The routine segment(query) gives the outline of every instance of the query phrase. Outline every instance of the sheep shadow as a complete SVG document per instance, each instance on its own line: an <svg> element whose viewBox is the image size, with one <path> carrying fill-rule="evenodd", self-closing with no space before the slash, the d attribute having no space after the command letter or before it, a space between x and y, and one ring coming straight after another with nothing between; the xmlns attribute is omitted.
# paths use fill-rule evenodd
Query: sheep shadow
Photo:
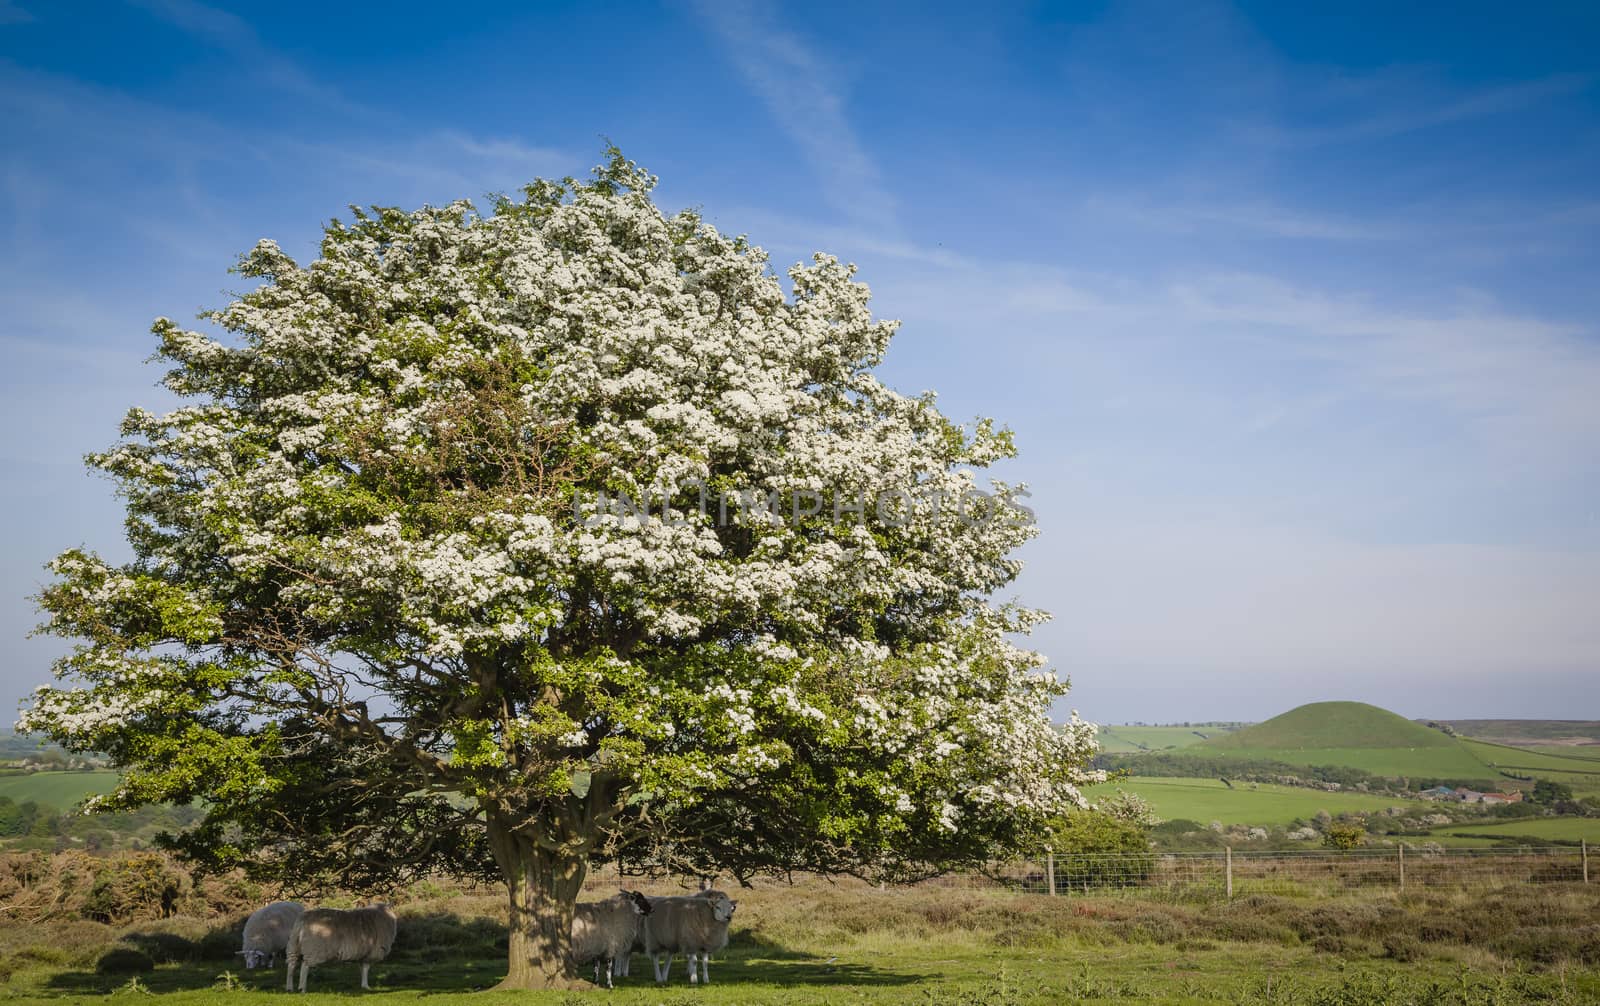
<svg viewBox="0 0 1600 1006"><path fill-rule="evenodd" d="M153 994L232 989L264 992L283 989L286 975L282 957L273 968L244 969L237 955L239 925L230 920L195 941L161 931L127 933L102 953L93 970L64 971L51 976L45 985L56 992L100 996L126 987L132 979ZM403 991L425 995L463 993L491 988L505 976L508 939L504 925L491 919L439 912L403 916L390 958L372 967L370 980L375 991ZM842 962L791 949L749 929L735 929L729 947L711 960L713 984L794 987L852 986L881 987L913 984L922 979L860 963ZM359 964L327 964L312 970L308 987L319 992L356 991L359 987ZM641 954L633 956L631 976L617 981L618 987L655 987L649 960ZM688 985L686 963L681 955L672 962L668 985Z"/></svg>

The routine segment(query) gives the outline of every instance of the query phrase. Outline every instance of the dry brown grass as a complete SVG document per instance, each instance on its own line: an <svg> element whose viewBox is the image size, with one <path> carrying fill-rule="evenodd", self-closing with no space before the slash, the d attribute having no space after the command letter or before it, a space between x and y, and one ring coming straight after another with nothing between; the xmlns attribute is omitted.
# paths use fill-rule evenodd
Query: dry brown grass
<svg viewBox="0 0 1600 1006"><path fill-rule="evenodd" d="M1600 966L1600 885L1562 884L1510 887L1482 894L1427 892L1322 898L1246 895L1235 899L1051 896L924 886L883 891L863 885L813 882L791 887L766 886L733 892L741 903L733 932L735 946L775 948L882 941L927 941L955 934L997 948L1159 946L1186 953L1247 944L1305 948L1336 957L1453 960L1475 968ZM70 854L0 857L0 977L38 966L83 970L231 959L246 912L272 896L236 878L194 878L172 860L152 853L102 858ZM432 882L392 894L401 916L397 955L494 957L505 950L506 903L499 891ZM633 882L650 893L675 893L676 885ZM324 904L352 904L356 898L347 894L316 900ZM599 897L615 880L600 880L588 896Z"/></svg>

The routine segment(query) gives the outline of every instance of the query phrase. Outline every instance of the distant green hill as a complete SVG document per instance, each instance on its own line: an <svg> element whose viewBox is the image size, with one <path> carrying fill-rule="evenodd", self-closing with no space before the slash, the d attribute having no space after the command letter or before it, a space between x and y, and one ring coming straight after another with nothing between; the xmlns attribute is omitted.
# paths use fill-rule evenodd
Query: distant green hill
<svg viewBox="0 0 1600 1006"><path fill-rule="evenodd" d="M1482 761L1463 741L1375 706L1357 702L1322 702L1301 706L1264 722L1190 746L1189 752L1229 758L1279 762L1294 765L1340 765L1387 777L1436 778L1490 781L1502 774Z"/></svg>
<svg viewBox="0 0 1600 1006"><path fill-rule="evenodd" d="M1202 742L1204 747L1220 749L1447 748L1457 746L1457 741L1441 731L1430 729L1389 711L1365 703L1334 701L1303 705L1266 721Z"/></svg>

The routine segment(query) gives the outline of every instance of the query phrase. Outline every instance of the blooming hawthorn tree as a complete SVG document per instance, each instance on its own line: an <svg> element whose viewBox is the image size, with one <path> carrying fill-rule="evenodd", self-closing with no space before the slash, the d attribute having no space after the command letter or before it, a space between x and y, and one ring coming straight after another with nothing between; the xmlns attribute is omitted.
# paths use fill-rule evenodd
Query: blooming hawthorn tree
<svg viewBox="0 0 1600 1006"><path fill-rule="evenodd" d="M613 150L592 181L536 182L484 215L465 202L410 212L379 208L327 226L318 259L305 267L265 240L238 267L260 285L207 316L220 338L157 321L166 387L189 401L165 416L134 408L115 447L89 459L118 482L135 559L118 566L82 549L62 553L41 596L48 631L77 641L18 722L73 749L106 752L125 774L104 810L160 801L201 804L205 820L171 841L205 862L293 880L374 887L440 868L503 879L511 900L509 987L569 982L571 908L590 863L606 859L749 874L800 868L889 877L931 873L1025 846L1078 796L1094 741L1088 724L1052 724L1048 704L1065 690L1038 655L1011 642L1042 616L989 599L1020 571L1012 552L1035 532L1014 486L992 482L980 499L976 472L1013 452L1011 436L988 421L956 426L925 396L898 395L874 376L896 324L874 319L854 269L826 256L790 269L787 294L759 248L719 233L691 211L665 216L650 199L654 179Z"/></svg>

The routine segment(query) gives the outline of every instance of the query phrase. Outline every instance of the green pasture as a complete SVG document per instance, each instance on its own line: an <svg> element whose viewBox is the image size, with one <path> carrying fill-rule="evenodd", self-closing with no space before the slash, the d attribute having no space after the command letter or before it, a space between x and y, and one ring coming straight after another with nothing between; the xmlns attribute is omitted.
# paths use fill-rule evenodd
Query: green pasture
<svg viewBox="0 0 1600 1006"><path fill-rule="evenodd" d="M1577 842L1581 839L1600 847L1600 819L1590 818L1558 817L1554 818L1528 818L1501 822L1465 823L1437 829L1432 834L1439 836L1453 836L1522 838ZM1600 878L1600 858L1595 867L1597 878Z"/></svg>
<svg viewBox="0 0 1600 1006"><path fill-rule="evenodd" d="M1476 757L1488 765L1531 772L1552 771L1600 774L1600 755L1585 755L1581 753L1561 753L1557 750L1548 748L1542 750L1464 739L1461 744Z"/></svg>
<svg viewBox="0 0 1600 1006"><path fill-rule="evenodd" d="M88 796L110 793L115 787L120 776L116 771L97 770L93 771L48 771L19 775L0 776L0 796L6 796L19 803L30 800L61 810L67 810Z"/></svg>
<svg viewBox="0 0 1600 1006"><path fill-rule="evenodd" d="M1558 745L1528 744L1519 746L1522 750L1582 761L1600 763L1600 746L1592 745Z"/></svg>
<svg viewBox="0 0 1600 1006"><path fill-rule="evenodd" d="M983 934L964 938L958 934L930 941L869 935L828 948L741 950L717 955L708 987L688 985L681 959L668 986L656 987L644 958L636 958L632 975L611 991L593 988L570 992L498 992L486 990L504 971L504 960L487 958L385 963L372 969L372 992L360 992L354 966L329 966L312 972L311 993L290 1000L309 1004L364 1001L487 1006L570 1006L590 1002L668 1006L809 1006L813 1004L914 1003L923 1006L1004 1006L1063 1002L1181 1004L1229 1002L1247 1004L1333 1003L1382 1006L1398 1001L1580 1004L1600 993L1600 978L1590 969L1557 976L1485 970L1466 973L1450 960L1400 963L1372 955L1352 965L1309 947L1255 945L1219 947L1204 940L1188 951L1147 943L1108 947L1055 942L1031 946L996 946ZM0 1001L21 1004L140 1002L153 1004L284 1003L281 972L242 974L242 986L227 987L220 965L165 965L136 979L75 972L30 975L0 994ZM1459 990L1482 998L1439 998Z"/></svg>
<svg viewBox="0 0 1600 1006"><path fill-rule="evenodd" d="M1324 792L1306 788L1236 782L1231 790L1218 779L1190 778L1134 777L1122 781L1089 788L1087 794L1092 800L1111 795L1119 788L1147 799L1163 819L1189 819L1205 824L1215 820L1223 823L1267 826L1284 825L1296 819L1311 819L1320 809L1335 814L1345 811L1374 811L1411 802L1388 797L1349 792Z"/></svg>
<svg viewBox="0 0 1600 1006"><path fill-rule="evenodd" d="M1600 761L1578 755L1560 754L1547 750L1539 751L1475 741L1463 741L1464 746L1482 761L1499 772L1547 779L1570 786L1578 796L1600 794Z"/></svg>
<svg viewBox="0 0 1600 1006"><path fill-rule="evenodd" d="M1482 762L1463 746L1456 744L1438 747L1392 748L1346 748L1276 747L1270 748L1212 747L1208 744L1195 749L1214 756L1252 760L1278 761L1293 765L1335 765L1351 767L1386 777L1472 779L1495 780L1500 774Z"/></svg>

